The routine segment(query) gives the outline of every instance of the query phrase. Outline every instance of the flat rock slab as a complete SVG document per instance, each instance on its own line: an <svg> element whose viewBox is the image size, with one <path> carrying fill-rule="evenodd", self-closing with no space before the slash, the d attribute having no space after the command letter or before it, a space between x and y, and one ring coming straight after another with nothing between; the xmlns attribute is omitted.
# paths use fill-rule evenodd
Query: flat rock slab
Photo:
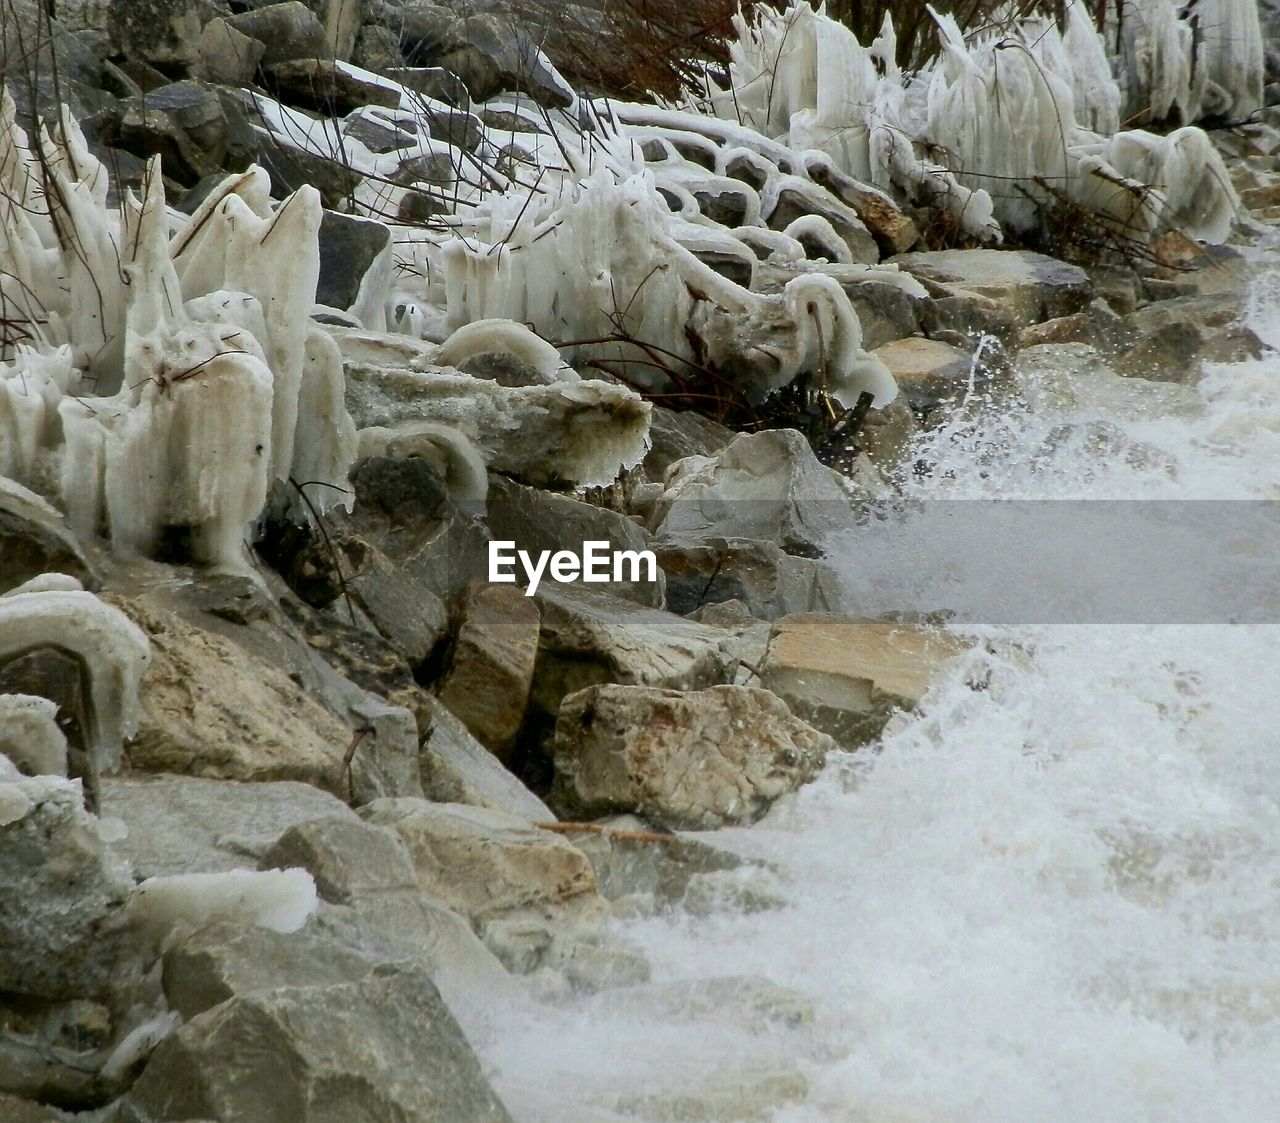
<svg viewBox="0 0 1280 1123"><path fill-rule="evenodd" d="M669 828L707 829L754 820L764 813L775 799L807 782L819 771L834 741L791 714L777 696L765 689L723 685L689 692L611 685L592 687L564 699L553 745L556 773L552 802L567 816L585 818L630 811Z"/></svg>
<svg viewBox="0 0 1280 1123"><path fill-rule="evenodd" d="M1092 296L1092 284L1083 270L1054 258L1028 251L972 249L920 252L899 255L889 260L919 278L942 286L954 295L974 294L997 301L1024 323L1034 323L1084 310Z"/></svg>
<svg viewBox="0 0 1280 1123"><path fill-rule="evenodd" d="M254 868L271 845L289 828L317 819L344 818L358 824L358 817L338 798L309 785L295 782L249 783L160 774L152 777L105 777L102 782L102 817L122 819L129 834L114 849L131 862L138 878L186 873L224 871L239 868Z"/></svg>
<svg viewBox="0 0 1280 1123"><path fill-rule="evenodd" d="M928 408L963 394L973 377L974 365L972 356L964 350L941 341L919 337L911 337L888 342L871 352L888 367L898 384L900 391L915 408Z"/></svg>
<svg viewBox="0 0 1280 1123"><path fill-rule="evenodd" d="M811 614L784 617L775 623L760 674L763 684L778 695L796 713L850 749L875 739L895 710L914 708L944 664L970 646L961 638L912 628L898 623Z"/></svg>

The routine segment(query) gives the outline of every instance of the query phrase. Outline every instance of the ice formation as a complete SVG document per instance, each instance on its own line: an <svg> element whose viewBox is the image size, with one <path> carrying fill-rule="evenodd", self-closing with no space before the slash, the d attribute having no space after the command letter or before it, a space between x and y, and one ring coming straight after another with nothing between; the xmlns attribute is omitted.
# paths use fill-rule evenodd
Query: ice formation
<svg viewBox="0 0 1280 1123"><path fill-rule="evenodd" d="M314 880L305 869L292 868L281 870L239 870L151 877L137 885L130 903L131 916L150 934L161 937L178 923L186 923L199 927L219 920L262 926L285 934L301 928L316 909L318 901Z"/></svg>
<svg viewBox="0 0 1280 1123"><path fill-rule="evenodd" d="M124 741L134 733L137 724L139 686L151 652L146 636L122 612L84 591L45 591L13 594L0 598L0 663L44 647L63 651L78 662L85 677L87 703L83 717L88 767L85 785L91 799L96 795L97 773L119 766ZM37 754L41 763L57 763L58 748L45 727L43 749ZM23 707L21 702L8 701L0 710L0 719L5 721L6 737L12 733L14 709ZM28 742L28 762L32 744ZM30 719L40 722L38 714Z"/></svg>
<svg viewBox="0 0 1280 1123"><path fill-rule="evenodd" d="M30 775L67 775L67 746L65 737L56 722L57 704L45 698L22 694L0 694L0 758L6 758Z"/></svg>
<svg viewBox="0 0 1280 1123"><path fill-rule="evenodd" d="M12 322L0 353L0 473L47 494L60 495L71 526L81 534L105 533L118 548L150 554L174 528L187 533L193 560L236 568L274 480L294 479L331 485L317 490L315 502L322 510L338 501L355 445L354 427L344 411L341 356L324 331L310 320L318 270L319 195L308 187L273 207L266 174L258 168L228 179L189 220L167 210L157 161L149 166L140 200L128 194L118 215L107 208L107 175L67 113L54 137L43 131L33 147L18 124L7 90L0 101L0 185L5 197L0 249L0 298L6 300Z"/></svg>

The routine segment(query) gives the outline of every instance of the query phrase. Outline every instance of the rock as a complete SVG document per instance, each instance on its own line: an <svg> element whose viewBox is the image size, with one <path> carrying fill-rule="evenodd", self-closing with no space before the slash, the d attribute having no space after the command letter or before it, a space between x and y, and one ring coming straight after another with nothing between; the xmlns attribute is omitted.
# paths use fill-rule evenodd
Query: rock
<svg viewBox="0 0 1280 1123"><path fill-rule="evenodd" d="M753 539L708 537L692 542L658 543L655 548L660 566L666 574L667 606L672 611L686 616L704 606L731 600L741 600L754 616L767 621L788 613L816 611L835 611L844 599L843 580L833 567L822 560L792 555L772 543Z"/></svg>
<svg viewBox="0 0 1280 1123"><path fill-rule="evenodd" d="M466 602L454 646L452 662L437 692L440 700L482 744L502 760L507 760L523 720L530 693L539 644L540 614L538 604L516 585L474 585Z"/></svg>
<svg viewBox="0 0 1280 1123"><path fill-rule="evenodd" d="M776 798L799 787L817 774L834 742L796 717L769 690L724 685L687 693L646 687L601 685L568 696L561 705L553 749L556 771L552 802L569 818L633 811L666 826L700 829L750 822L762 815Z"/></svg>
<svg viewBox="0 0 1280 1123"><path fill-rule="evenodd" d="M895 709L911 709L916 705L945 663L970 645L958 637L921 631L898 623L817 615L796 615L775 622L761 669L761 683L784 701L793 712L849 749L875 740Z"/></svg>
<svg viewBox="0 0 1280 1123"><path fill-rule="evenodd" d="M288 987L234 997L192 1018L159 1046L121 1107L121 1123L212 1118L227 1123L275 1119L311 1123L340 1118L394 1119L406 1122L507 1123L510 1118L485 1081L473 1052L424 969L405 965L381 967L363 979L327 985Z"/></svg>
<svg viewBox="0 0 1280 1123"><path fill-rule="evenodd" d="M487 525L495 542L514 542L516 550L525 550L532 558L543 551L556 552L564 549L580 557L586 542L604 542L610 552L626 551L638 553L652 548L650 535L629 518L614 511L565 496L524 486L501 478L492 481L488 499ZM631 572L624 571L624 580L608 582L609 594L654 607L663 606L665 581L660 569L655 581L646 580L647 574L642 568L639 580L630 580Z"/></svg>
<svg viewBox="0 0 1280 1123"><path fill-rule="evenodd" d="M1199 326L1193 322L1176 322L1163 327L1158 333L1145 336L1113 360L1112 367L1118 375L1194 386L1199 381L1201 370L1200 357L1205 344L1204 334Z"/></svg>
<svg viewBox="0 0 1280 1123"><path fill-rule="evenodd" d="M735 435L731 429L694 411L675 411L654 405L651 417L650 432L651 445L643 461L645 471L650 480L662 481L669 466L680 459L691 456L707 456L717 453L731 442Z"/></svg>
<svg viewBox="0 0 1280 1123"><path fill-rule="evenodd" d="M440 67L398 67L386 71L386 76L397 82L409 90L422 94L427 98L464 110L470 109L471 101L470 94L464 82L455 74ZM515 131L529 131L527 126Z"/></svg>
<svg viewBox="0 0 1280 1123"><path fill-rule="evenodd" d="M852 209L874 238L882 255L886 257L907 252L920 241L920 233L911 217L903 213L887 195L846 175L826 162L813 161L807 169L814 182L825 188L844 204Z"/></svg>
<svg viewBox="0 0 1280 1123"><path fill-rule="evenodd" d="M399 91L380 82L365 80L330 58L303 57L282 59L262 66L264 84L274 95L287 104L318 111L327 116L341 116L367 105L378 105L396 109L400 103Z"/></svg>
<svg viewBox="0 0 1280 1123"><path fill-rule="evenodd" d="M803 181L794 179L788 181L796 186L785 186L778 192L776 202L767 219L770 228L783 231L799 218L814 214L826 220L845 244L854 262L874 264L880 260L879 250L874 239L855 211L832 196L814 189Z"/></svg>
<svg viewBox="0 0 1280 1123"><path fill-rule="evenodd" d="M285 987L310 987L340 984L368 977L379 962L344 944L308 930L285 934L259 926L245 926L218 921L201 929L165 952L163 959L163 989L170 1006L188 1020L228 1000Z"/></svg>
<svg viewBox="0 0 1280 1123"><path fill-rule="evenodd" d="M737 665L729 639L723 631L659 610L639 606L630 601L580 589L557 588L538 592L543 614L532 700L538 711L553 718L565 696L595 684L614 683L660 687L676 690L693 690L731 681Z"/></svg>
<svg viewBox="0 0 1280 1123"><path fill-rule="evenodd" d="M337 798L312 786L294 782L240 782L171 775L147 777L105 777L102 783L102 817L124 821L128 834L114 848L131 863L138 878L253 868L281 834L298 824L335 817L358 823L357 817Z"/></svg>
<svg viewBox="0 0 1280 1123"><path fill-rule="evenodd" d="M538 104L552 109L567 108L573 104L575 97L572 90L551 66L530 35L516 20L489 13L478 13L463 19L462 44L446 51L432 61L460 77L476 102L486 101L498 94L507 91L525 93ZM406 58L413 59L406 48ZM402 33L402 49L406 42Z"/></svg>
<svg viewBox="0 0 1280 1123"><path fill-rule="evenodd" d="M311 874L321 898L335 904L351 904L354 898L384 889L404 889L413 887L416 881L414 867L406 848L395 832L363 821L352 815L334 815L297 824L286 829L262 855L259 864L260 869L305 869Z"/></svg>
<svg viewBox="0 0 1280 1123"><path fill-rule="evenodd" d="M652 1086L643 1091L614 1093L602 1098L601 1104L628 1116L667 1123L732 1120L736 1123L767 1123L785 1106L802 1104L809 1096L809 1085L804 1076L793 1067L785 1064L775 1068L754 1067L746 1071L728 1067L702 1073L694 1090L680 1081L672 1087Z"/></svg>
<svg viewBox="0 0 1280 1123"><path fill-rule="evenodd" d="M142 157L161 155L165 174L190 184L221 169L228 156L228 122L217 92L200 82L186 81L165 86L122 103L119 144Z"/></svg>
<svg viewBox="0 0 1280 1123"><path fill-rule="evenodd" d="M1170 383L1159 383L1139 378L1123 378L1109 368L1094 348L1079 344L1029 346L1015 356L1015 369L1034 409L1070 410L1085 409L1113 419L1145 420L1169 417L1195 418L1201 415L1203 406L1200 396L1191 388Z"/></svg>
<svg viewBox="0 0 1280 1123"><path fill-rule="evenodd" d="M975 381L975 360L967 351L937 340L912 337L897 340L883 345L871 352L888 367L898 384L899 390L914 409L927 410L947 402L953 402L963 396Z"/></svg>
<svg viewBox="0 0 1280 1123"><path fill-rule="evenodd" d="M197 56L192 65L192 72L195 77L209 82L235 86L248 86L254 79L265 50L265 44L236 29L223 18L209 20L201 31Z"/></svg>
<svg viewBox="0 0 1280 1123"><path fill-rule="evenodd" d="M364 736L347 777L342 761L354 731L278 668L221 635L195 628L174 614L122 599L119 604L151 637L152 659L141 690L142 711L137 735L125 751L130 768L238 780L299 780L347 796L349 781L361 800L412 788L409 768L416 775L416 760L401 759L406 747ZM358 727L365 720L353 715L352 724Z"/></svg>
<svg viewBox="0 0 1280 1123"><path fill-rule="evenodd" d="M407 123L399 122L394 124L373 112L366 113L357 111L348 116L342 126L344 136L360 142L373 153L380 154L405 148L416 143L417 133L408 128Z"/></svg>
<svg viewBox="0 0 1280 1123"><path fill-rule="evenodd" d="M338 160L330 159L289 145L265 129L255 129L258 146L258 162L269 172L274 196L282 198L307 185L313 186L320 192L323 206L330 211L348 206L362 178L354 169Z"/></svg>
<svg viewBox="0 0 1280 1123"><path fill-rule="evenodd" d="M396 25L399 30L399 43L405 59L411 63L434 58L444 51L465 44L466 36L461 17L447 7L424 0L406 0L397 14Z"/></svg>
<svg viewBox="0 0 1280 1123"><path fill-rule="evenodd" d="M919 278L940 284L953 295L975 294L997 301L1022 324L1036 323L1082 310L1092 298L1092 287L1088 275L1075 266L1029 251L975 249L920 252L899 255L890 260Z"/></svg>
<svg viewBox="0 0 1280 1123"><path fill-rule="evenodd" d="M61 1123L62 1117L54 1114L52 1109L30 1100L0 1093L0 1117L8 1123Z"/></svg>
<svg viewBox="0 0 1280 1123"><path fill-rule="evenodd" d="M483 124L478 116L462 108L458 108L444 100L439 100L424 93L422 97L414 97L413 102L414 113L418 129L425 129L431 138L445 142L465 151L475 151L483 141L485 136ZM434 78L410 78L431 89L440 85ZM403 71L397 73L421 76L425 71ZM446 181L451 182L457 176L450 174Z"/></svg>
<svg viewBox="0 0 1280 1123"><path fill-rule="evenodd" d="M637 464L645 455L650 405L626 388L594 379L512 388L445 369L413 370L350 360L346 362L346 404L358 428L428 420L452 425L472 440L490 468L534 486L597 485L612 483L620 470Z"/></svg>
<svg viewBox="0 0 1280 1123"><path fill-rule="evenodd" d="M853 505L868 493L848 478L819 463L805 438L798 431L784 429L741 434L713 457L686 459L668 472L667 489L655 511L655 537L661 544L684 545L712 539L753 539L776 544L789 553L809 557L821 557L830 535L851 526Z"/></svg>
<svg viewBox="0 0 1280 1123"><path fill-rule="evenodd" d="M264 66L292 59L322 59L330 57L331 49L323 25L309 8L298 0L289 0L284 3L277 3L255 8L227 17L228 24L237 31L264 44L266 48L261 61Z"/></svg>
<svg viewBox="0 0 1280 1123"><path fill-rule="evenodd" d="M429 729L422 742L419 755L419 767L425 797L433 802L470 804L536 822L554 821L555 815L487 750L443 704L433 698Z"/></svg>
<svg viewBox="0 0 1280 1123"><path fill-rule="evenodd" d="M852 304L862 326L864 349L874 350L886 343L918 334L922 328L919 306L921 302L897 285L873 280L846 282L843 287Z"/></svg>
<svg viewBox="0 0 1280 1123"><path fill-rule="evenodd" d="M59 120L63 105L70 111L90 144L100 146L119 131L120 107L117 98L108 92L70 78L56 78L43 72L31 80L13 81L7 84L15 104L17 123L31 135L35 131L37 119L50 125Z"/></svg>
<svg viewBox="0 0 1280 1123"><path fill-rule="evenodd" d="M1231 292L1174 298L1149 305L1124 320L1129 345L1112 358L1113 369L1123 376L1194 385L1199 381L1203 363L1207 361L1234 362L1262 355L1262 345L1256 334L1242 322L1240 298Z"/></svg>
<svg viewBox="0 0 1280 1123"><path fill-rule="evenodd" d="M111 0L106 28L119 53L152 66L168 70L188 68L196 61L203 24L219 13L216 5L206 0Z"/></svg>
<svg viewBox="0 0 1280 1123"><path fill-rule="evenodd" d="M98 588L98 577L59 512L39 496L11 480L0 478L0 594L11 590L33 577L47 573L63 573L75 578L90 590Z"/></svg>
<svg viewBox="0 0 1280 1123"><path fill-rule="evenodd" d="M1245 209L1252 211L1262 210L1280 205L1280 181L1247 189L1241 192L1240 197L1241 202Z"/></svg>
<svg viewBox="0 0 1280 1123"><path fill-rule="evenodd" d="M376 73L388 73L402 65L403 59L399 47L399 36L392 29L376 24L365 24L358 32L351 57L352 63Z"/></svg>
<svg viewBox="0 0 1280 1123"><path fill-rule="evenodd" d="M79 785L56 777L39 777L0 785L0 906L0 991L41 1001L78 998L97 999L110 994L122 983L122 962L130 942L124 927L124 907L134 887L128 864L108 845L109 831L85 809Z"/></svg>
<svg viewBox="0 0 1280 1123"><path fill-rule="evenodd" d="M1093 344L1097 342L1092 319L1088 313L1080 312L1067 316L1055 318L1039 324L1030 325L1019 332L1016 341L1018 348L1043 344L1070 343L1080 343Z"/></svg>
<svg viewBox="0 0 1280 1123"><path fill-rule="evenodd" d="M331 55L338 60L348 60L352 56L358 34L367 16L372 16L372 12L366 11L366 7L372 7L367 0L306 0L308 6L317 15L324 29Z"/></svg>
<svg viewBox="0 0 1280 1123"><path fill-rule="evenodd" d="M533 828L528 822L496 811L458 804L434 804L412 799L375 800L360 811L366 822L392 828L404 842L412 858L421 890L463 915L480 929L489 921L515 913L589 921L600 919L606 913L589 860L578 848L555 834Z"/></svg>

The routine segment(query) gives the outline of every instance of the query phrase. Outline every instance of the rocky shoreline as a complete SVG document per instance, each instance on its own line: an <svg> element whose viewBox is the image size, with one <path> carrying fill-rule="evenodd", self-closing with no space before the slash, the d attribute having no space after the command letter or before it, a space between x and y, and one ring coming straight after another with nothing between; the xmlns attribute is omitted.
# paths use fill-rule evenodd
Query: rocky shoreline
<svg viewBox="0 0 1280 1123"><path fill-rule="evenodd" d="M110 1123L512 1119L460 1024L467 1006L509 994L614 993L642 1004L676 1001L625 936L628 917L772 907L768 867L717 845L715 828L752 823L819 772L829 755L867 747L975 642L920 618L861 615L830 542L914 471L917 434L1030 397L1100 401L1160 417L1194 409L1201 366L1261 356L1265 346L1240 317L1260 238L1280 220L1280 107L1212 136L1238 222L1228 245L1162 231L1127 260L1077 264L1027 249L933 248L938 211L719 119L618 102L615 115L656 189L612 204L641 215L657 199L682 219L626 259L644 279L605 310L600 276L550 298L538 279L583 255L583 275L622 229L615 215L553 250L555 233L608 208L547 220L516 262L525 210L504 213L501 193L453 208L472 176L519 184L562 139L566 110L609 132L530 37L536 13L517 25L481 4L57 0L52 11L4 0L7 88L0 168L12 220L0 253L8 278L0 415L0 1120ZM682 1100L564 1105L564 1119L759 1119L804 1091L766 1072L755 1087L709 1087ZM657 562L605 583L491 581L493 542L533 555L581 554L585 542ZM801 999L761 979L728 979L702 998L760 1019L804 1017ZM489 262L525 272L519 316ZM675 285L634 323L626 318L650 279ZM63 105L76 117L39 139L31 114L52 122ZM566 330L546 329L541 299Z"/></svg>

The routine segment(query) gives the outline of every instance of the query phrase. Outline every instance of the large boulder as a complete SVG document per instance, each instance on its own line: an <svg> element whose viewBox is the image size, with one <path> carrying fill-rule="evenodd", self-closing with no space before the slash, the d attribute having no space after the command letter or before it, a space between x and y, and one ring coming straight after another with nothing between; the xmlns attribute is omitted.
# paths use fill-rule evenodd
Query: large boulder
<svg viewBox="0 0 1280 1123"><path fill-rule="evenodd" d="M918 337L911 337L888 342L875 349L873 353L892 373L901 393L914 408L923 410L960 399L973 383L975 376L974 357L964 350L943 341Z"/></svg>
<svg viewBox="0 0 1280 1123"><path fill-rule="evenodd" d="M428 731L421 744L419 755L419 768L425 797L434 802L467 804L499 811L516 817L539 822L553 821L555 817L547 806L499 762L497 758L476 739L462 722L441 703L433 698Z"/></svg>
<svg viewBox="0 0 1280 1123"><path fill-rule="evenodd" d="M298 0L288 0L288 2L258 6L227 18L227 22L233 29L264 44L266 48L261 61L265 65L292 59L322 59L330 56L330 48L324 28L314 12Z"/></svg>
<svg viewBox="0 0 1280 1123"><path fill-rule="evenodd" d="M293 782L266 782L250 783L173 775L106 778L102 782L102 817L123 822L129 833L115 847L141 878L188 873L217 872L254 866L280 835L295 825L321 818L343 818L358 823L358 818L340 799L311 785Z"/></svg>
<svg viewBox="0 0 1280 1123"><path fill-rule="evenodd" d="M164 174L191 185L203 177L217 173L224 165L228 156L229 126L222 101L214 89L194 80L167 85L122 102L118 144L141 157L161 155Z"/></svg>
<svg viewBox="0 0 1280 1123"><path fill-rule="evenodd" d="M969 646L963 639L941 633L929 632L892 622L819 615L788 616L775 622L761 669L761 683L785 701L791 710L850 749L876 739L894 710L914 708L946 662Z"/></svg>
<svg viewBox="0 0 1280 1123"><path fill-rule="evenodd" d="M732 681L738 664L729 637L720 630L656 609L648 608L605 594L570 588L538 590L542 609L542 624L532 697L537 710L553 719L564 696L595 684L616 683L678 689L695 689Z"/></svg>
<svg viewBox="0 0 1280 1123"><path fill-rule="evenodd" d="M1047 256L1023 250L970 249L906 253L893 257L890 261L921 279L939 285L953 296L977 295L997 302L1024 324L1035 323L1084 310L1092 298L1092 284L1087 274L1080 268Z"/></svg>
<svg viewBox="0 0 1280 1123"><path fill-rule="evenodd" d="M799 787L817 773L835 742L792 715L774 693L758 688L722 686L691 692L611 685L588 688L565 699L560 712L553 749L556 771L553 804L569 817L633 811L666 826L700 829L750 822L762 815L776 798Z"/></svg>
<svg viewBox="0 0 1280 1123"><path fill-rule="evenodd" d="M469 731L500 759L508 758L521 726L529 698L538 651L540 615L537 603L516 585L497 584L472 586L455 639L452 662L437 692L441 702L466 725Z"/></svg>
<svg viewBox="0 0 1280 1123"><path fill-rule="evenodd" d="M161 1044L119 1110L122 1123L145 1123L202 1119L226 1123L256 1123L268 1119L312 1123L340 1119L393 1119L409 1123L508 1123L510 1116L485 1081L476 1057L424 969L406 964L378 968L363 978L314 986L287 986L235 996L195 1016Z"/></svg>

